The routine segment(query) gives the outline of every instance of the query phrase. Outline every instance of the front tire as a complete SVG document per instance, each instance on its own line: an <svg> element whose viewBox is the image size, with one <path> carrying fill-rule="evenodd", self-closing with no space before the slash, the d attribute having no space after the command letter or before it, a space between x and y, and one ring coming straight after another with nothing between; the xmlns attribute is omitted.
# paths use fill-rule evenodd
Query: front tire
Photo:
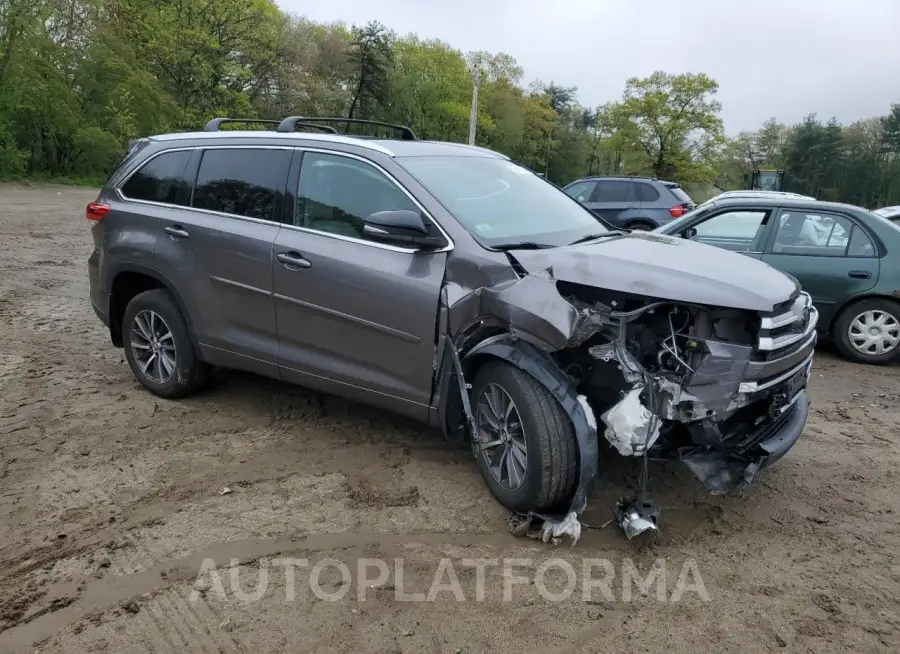
<svg viewBox="0 0 900 654"><path fill-rule="evenodd" d="M836 345L842 354L852 361L865 364L883 365L892 363L900 359L900 304L891 300L879 298L870 298L853 304L843 310L835 321L832 335Z"/></svg>
<svg viewBox="0 0 900 654"><path fill-rule="evenodd" d="M207 385L210 377L210 367L198 357L192 343L186 323L170 293L164 289L154 289L137 294L127 305L122 322L122 338L126 359L138 381L148 390L158 396L169 399L182 398L197 392Z"/></svg>
<svg viewBox="0 0 900 654"><path fill-rule="evenodd" d="M490 491L503 506L512 511L523 513L530 511L551 512L564 509L573 492L577 477L577 448L572 424L560 405L547 389L525 372L505 362L492 361L483 365L477 373L471 395L477 430L475 448L478 465Z"/></svg>

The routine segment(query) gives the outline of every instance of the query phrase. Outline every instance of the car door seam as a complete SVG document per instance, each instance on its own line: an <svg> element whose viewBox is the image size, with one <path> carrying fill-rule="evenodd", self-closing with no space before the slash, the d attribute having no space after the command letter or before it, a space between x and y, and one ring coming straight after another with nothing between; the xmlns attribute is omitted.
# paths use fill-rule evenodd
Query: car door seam
<svg viewBox="0 0 900 654"><path fill-rule="evenodd" d="M259 294L270 297L274 294L271 291L225 278L209 274L210 280Z"/></svg>

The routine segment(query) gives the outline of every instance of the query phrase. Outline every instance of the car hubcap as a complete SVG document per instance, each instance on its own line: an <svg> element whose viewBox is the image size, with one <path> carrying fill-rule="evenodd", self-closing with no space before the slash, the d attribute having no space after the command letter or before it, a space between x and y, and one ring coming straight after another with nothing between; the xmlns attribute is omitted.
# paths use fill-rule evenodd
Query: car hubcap
<svg viewBox="0 0 900 654"><path fill-rule="evenodd" d="M883 311L871 310L860 314L851 321L848 331L849 341L856 350L867 355L880 355L892 351L900 344L900 322L892 315Z"/></svg>
<svg viewBox="0 0 900 654"><path fill-rule="evenodd" d="M145 310L138 313L133 320L131 328L130 343L134 356L143 375L148 379L156 383L164 383L171 379L175 371L176 351L174 339L169 327L160 315L150 310Z"/></svg>
<svg viewBox="0 0 900 654"><path fill-rule="evenodd" d="M512 399L503 388L495 384L488 384L478 398L476 419L479 445L482 453L495 480L503 487L512 491L516 490L522 485L527 467L527 448L523 426L517 409Z"/></svg>

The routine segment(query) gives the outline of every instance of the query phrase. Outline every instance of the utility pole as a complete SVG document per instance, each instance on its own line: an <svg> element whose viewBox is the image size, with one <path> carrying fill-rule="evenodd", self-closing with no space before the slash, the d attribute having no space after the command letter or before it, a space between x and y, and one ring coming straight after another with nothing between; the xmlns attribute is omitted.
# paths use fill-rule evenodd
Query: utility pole
<svg viewBox="0 0 900 654"><path fill-rule="evenodd" d="M474 84L471 105L469 126L468 145L475 145L475 139L477 115L478 93L480 83L479 70L476 66L474 69Z"/></svg>

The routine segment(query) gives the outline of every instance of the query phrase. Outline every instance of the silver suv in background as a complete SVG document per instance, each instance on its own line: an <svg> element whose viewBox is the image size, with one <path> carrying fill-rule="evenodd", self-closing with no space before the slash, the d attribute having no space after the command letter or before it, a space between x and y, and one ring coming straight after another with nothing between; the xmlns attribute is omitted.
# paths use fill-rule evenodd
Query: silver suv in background
<svg viewBox="0 0 900 654"><path fill-rule="evenodd" d="M350 121L362 127L395 130L399 138L365 138L338 133L328 123L347 124L347 119L289 117L270 131L224 131L225 119L214 119L202 132L159 135L138 140L87 210L94 246L88 265L91 303L143 387L164 398L179 398L201 390L209 381L212 366L241 369L387 409L442 429L445 437L469 443L488 488L502 504L523 518L516 528L542 527L545 534L579 536L581 514L596 478L601 440L624 457L679 459L712 491L723 492L751 483L759 471L784 455L798 441L808 415L807 380L811 369L817 313L793 279L749 257L678 238L605 229L588 210L552 184L495 152L462 144L420 141L408 127ZM638 492L617 504L616 517L629 537L658 525L646 474L639 475Z"/></svg>
<svg viewBox="0 0 900 654"><path fill-rule="evenodd" d="M692 199L677 182L667 181L643 177L593 177L577 180L565 186L563 190L609 224L631 230L651 230L686 214L696 206Z"/></svg>

